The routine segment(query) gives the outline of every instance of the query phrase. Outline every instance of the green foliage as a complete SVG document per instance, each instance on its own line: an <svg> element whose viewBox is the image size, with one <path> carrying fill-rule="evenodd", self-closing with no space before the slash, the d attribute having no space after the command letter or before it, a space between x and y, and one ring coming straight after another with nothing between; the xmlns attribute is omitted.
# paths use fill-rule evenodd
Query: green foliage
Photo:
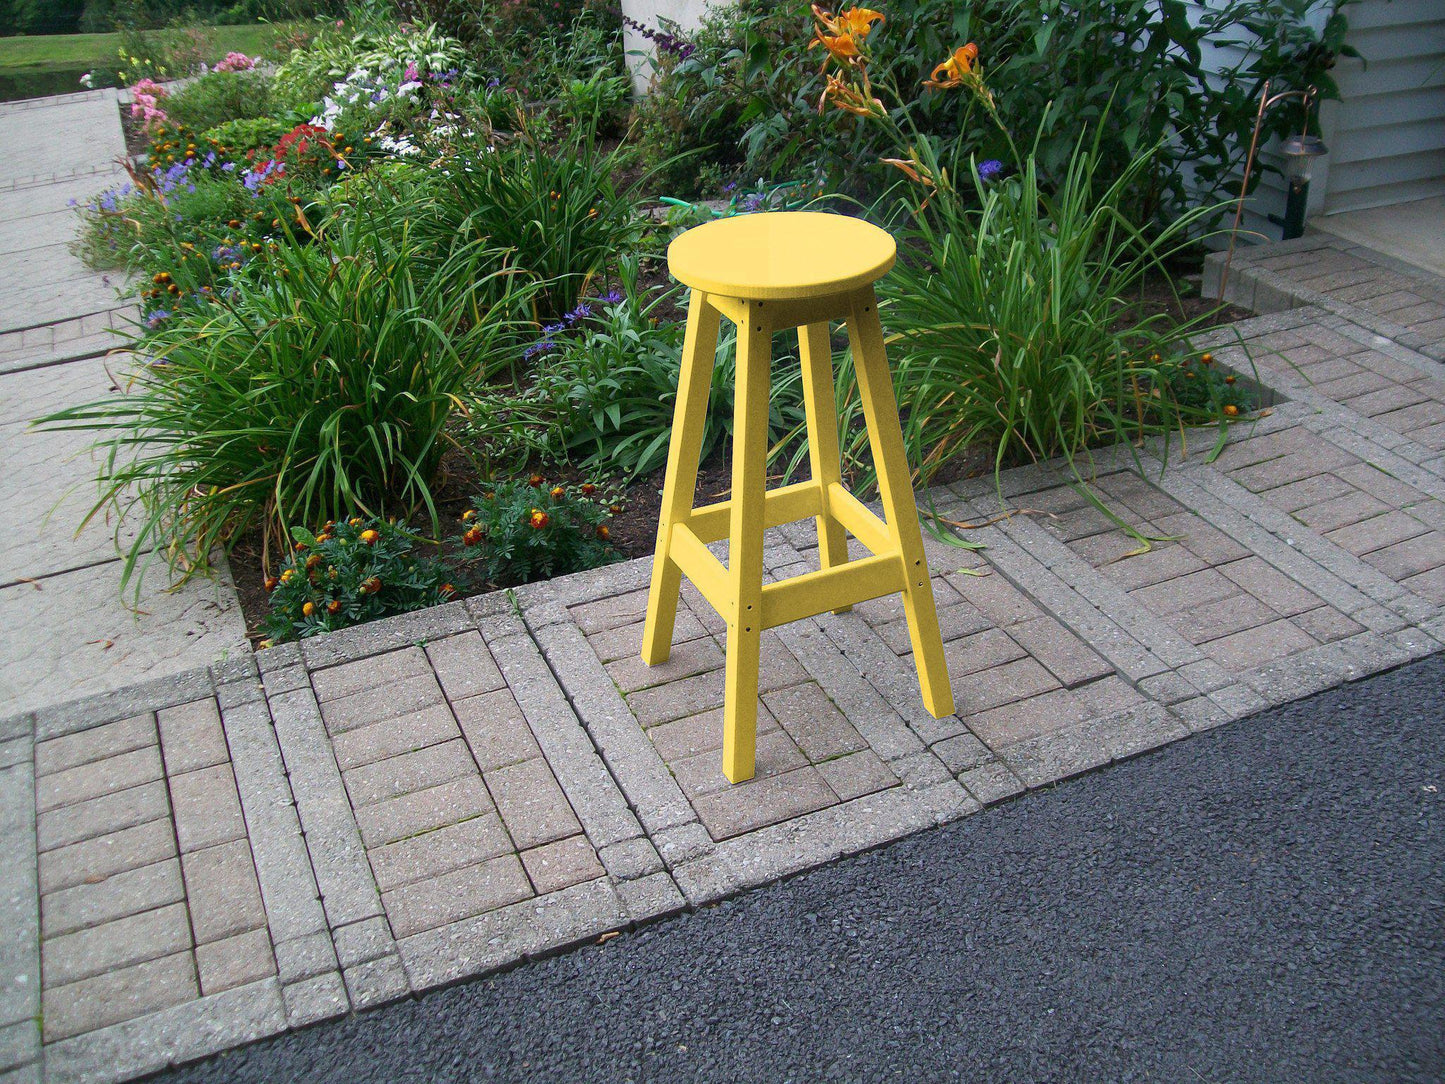
<svg viewBox="0 0 1445 1084"><path fill-rule="evenodd" d="M48 428L97 430L102 494L91 515L114 507L133 532L123 571L124 582L158 554L177 572L204 568L214 547L226 545L252 523L265 526L273 543L293 524L323 521L357 507L367 514L408 516L420 506L438 523L432 488L446 440L446 426L467 391L501 362L511 328L505 306L488 307L483 301L493 284L475 268L487 262L479 242L459 243L433 272L415 261L418 245L361 219L339 219L322 244L281 246L235 275L229 289L215 291L207 308L164 323L135 347L155 360L136 369L125 393L42 418Z"/></svg>
<svg viewBox="0 0 1445 1084"><path fill-rule="evenodd" d="M1292 86L1318 85L1325 97L1338 97L1328 71L1337 56L1352 52L1342 43L1347 24L1341 0L1229 0L1201 7L1178 0L985 0L966 6L943 0L898 0L885 6L886 20L868 37L874 83L899 87L904 101L892 110L933 143L939 159L1005 158L1002 135L990 125L977 123L972 96L922 90L922 80L959 45L974 40L1001 115L1014 134L1039 131L1035 162L1046 191L1063 183L1080 125L1096 126L1107 110L1112 120L1099 145L1104 173L1122 172L1142 149L1162 144L1149 169L1135 175L1125 205L1138 222L1160 222L1199 202L1210 202L1243 160L1263 78ZM832 110L820 116L816 107L823 88L807 0L746 0L713 13L690 41L696 48L685 60L663 62L654 98L639 106L642 136L659 160L684 152L747 176L769 179L820 175L832 190L875 193L890 176L878 162L890 149L885 128ZM1271 130L1297 125L1297 114L1278 109L1268 117ZM684 192L696 166L678 167L671 178ZM1312 29L1313 15L1329 11L1322 33Z"/></svg>
<svg viewBox="0 0 1445 1084"><path fill-rule="evenodd" d="M550 488L539 474L527 480L508 479L480 495L464 517L463 544L476 548L478 565L486 581L501 586L511 586L597 567L618 559L609 541L608 504L613 498L601 496L595 485L589 483L576 487L557 485Z"/></svg>
<svg viewBox="0 0 1445 1084"><path fill-rule="evenodd" d="M899 268L884 281L886 322L894 332L891 350L900 401L906 405L905 430L926 480L949 455L980 442L992 449L996 467L1062 455L1072 460L1097 445L1168 433L1184 425L1222 421L1222 401L1180 397L1181 369L1197 352L1188 342L1212 314L1179 324L1164 314L1144 315L1139 291L1144 274L1183 250L1211 208L1188 212L1156 235L1145 236L1122 209L1128 192L1153 165L1154 149L1139 154L1121 174L1104 173L1100 140L1077 148L1054 195L1043 193L1037 160L1029 155L1019 177L975 192L981 209L969 209L958 196L939 195L906 236Z"/></svg>
<svg viewBox="0 0 1445 1084"><path fill-rule="evenodd" d="M317 534L296 526L290 531L292 542L278 576L266 580L270 600L264 626L271 644L295 640L443 603L455 596L458 573L439 560L417 554L424 543L420 536L394 523L374 517L353 517L337 522L327 522Z"/></svg>
<svg viewBox="0 0 1445 1084"><path fill-rule="evenodd" d="M524 460L532 456L573 463L588 472L633 478L664 465L671 435L685 325L673 315L683 298L680 287L659 287L647 293L639 291L637 261L624 259L618 268L624 289L603 299L591 298L556 324L544 328L544 338L528 349L536 358L533 382L522 392L500 387L480 396L471 409L466 429L483 464ZM730 323L720 343L711 385L711 408L706 416L701 457L709 457L731 432L735 383L735 343ZM770 432L779 439L802 424L801 378L795 355L782 353L775 364L770 407ZM776 341L787 348L785 336Z"/></svg>
<svg viewBox="0 0 1445 1084"><path fill-rule="evenodd" d="M218 124L201 133L204 138L214 141L229 150L234 156L243 157L248 151L272 147L291 127L289 123L266 116L260 116L250 119L237 119Z"/></svg>
<svg viewBox="0 0 1445 1084"><path fill-rule="evenodd" d="M516 139L493 146L478 138L461 148L458 154L440 164L439 216L429 228L439 228L445 237L486 238L491 244L510 250L510 266L540 283L535 310L538 320L553 319L574 307L592 280L603 274L619 253L632 251L640 236L640 223L633 208L632 185L619 187L613 177L627 161L627 150L602 151L589 127L569 131L559 145L544 144L531 130L523 130Z"/></svg>
<svg viewBox="0 0 1445 1084"><path fill-rule="evenodd" d="M210 72L171 94L165 101L164 107L171 123L200 131L233 121L266 118L271 109L269 77L259 71Z"/></svg>

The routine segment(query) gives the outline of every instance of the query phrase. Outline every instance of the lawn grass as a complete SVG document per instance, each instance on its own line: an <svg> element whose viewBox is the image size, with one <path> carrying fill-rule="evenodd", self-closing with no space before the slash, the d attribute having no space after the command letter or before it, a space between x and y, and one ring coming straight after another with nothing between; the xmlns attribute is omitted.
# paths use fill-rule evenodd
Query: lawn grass
<svg viewBox="0 0 1445 1084"><path fill-rule="evenodd" d="M114 65L121 42L120 34L112 33L18 36L0 38L0 73L55 68L74 68ZM253 55L266 52L272 42L289 24L256 24L218 26L211 28L215 36L217 61L229 51L238 51Z"/></svg>

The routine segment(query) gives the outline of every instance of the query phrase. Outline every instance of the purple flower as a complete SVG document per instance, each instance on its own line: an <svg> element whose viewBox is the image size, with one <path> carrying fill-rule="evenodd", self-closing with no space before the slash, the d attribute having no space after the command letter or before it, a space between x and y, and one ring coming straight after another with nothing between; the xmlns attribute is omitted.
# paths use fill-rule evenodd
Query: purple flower
<svg viewBox="0 0 1445 1084"><path fill-rule="evenodd" d="M620 291L613 289L601 297L600 301L605 304L616 304L624 300L624 296Z"/></svg>
<svg viewBox="0 0 1445 1084"><path fill-rule="evenodd" d="M152 329L159 327L163 322L171 317L172 313L169 310L159 309L151 313L146 322L148 327Z"/></svg>
<svg viewBox="0 0 1445 1084"><path fill-rule="evenodd" d="M569 325L574 324L583 319L591 316L593 311L591 305L584 302L580 304L573 310L564 315L564 322Z"/></svg>
<svg viewBox="0 0 1445 1084"><path fill-rule="evenodd" d="M998 160L990 159L979 163L977 167L977 173L980 181L987 183L997 179L1003 171L1003 164Z"/></svg>

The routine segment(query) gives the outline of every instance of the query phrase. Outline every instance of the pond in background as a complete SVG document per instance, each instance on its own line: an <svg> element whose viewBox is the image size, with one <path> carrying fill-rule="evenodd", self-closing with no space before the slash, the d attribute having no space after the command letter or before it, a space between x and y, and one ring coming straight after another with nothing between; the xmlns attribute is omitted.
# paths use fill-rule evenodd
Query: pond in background
<svg viewBox="0 0 1445 1084"><path fill-rule="evenodd" d="M63 68L16 68L0 70L0 101L11 101L23 99L81 92L88 89L79 83L81 76L91 69L87 67ZM103 79L97 79L96 86L112 85Z"/></svg>

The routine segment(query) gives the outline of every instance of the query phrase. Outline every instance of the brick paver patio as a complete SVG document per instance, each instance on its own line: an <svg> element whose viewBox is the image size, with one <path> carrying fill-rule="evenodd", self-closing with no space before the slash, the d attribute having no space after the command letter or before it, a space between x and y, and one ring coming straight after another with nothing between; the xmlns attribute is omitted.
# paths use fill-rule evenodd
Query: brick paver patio
<svg viewBox="0 0 1445 1084"><path fill-rule="evenodd" d="M1424 347L1436 318L1428 282L1309 239L1244 261L1277 277L1242 280L1277 289L1291 265L1351 278L1338 305L1294 304L1221 333L1215 357L1271 389L1273 408L1206 464L1211 437L1096 456L1097 486L1119 518L1157 540L1147 552L1046 465L970 481L930 494L945 517L974 523L979 552L928 540L931 569L958 714L934 720L920 702L899 602L886 598L775 629L765 639L757 778L732 787L720 775L723 624L687 587L669 662L649 669L637 658L650 562L644 559L457 603L0 720L0 1076L18 1081L119 1080L573 945L975 812L996 801L1440 649L1445 640L1445 369ZM781 578L817 565L812 527L800 523L769 533L766 574ZM1369 269L1406 278L1418 302L1364 305L1403 292L1392 278L1376 293Z"/></svg>

